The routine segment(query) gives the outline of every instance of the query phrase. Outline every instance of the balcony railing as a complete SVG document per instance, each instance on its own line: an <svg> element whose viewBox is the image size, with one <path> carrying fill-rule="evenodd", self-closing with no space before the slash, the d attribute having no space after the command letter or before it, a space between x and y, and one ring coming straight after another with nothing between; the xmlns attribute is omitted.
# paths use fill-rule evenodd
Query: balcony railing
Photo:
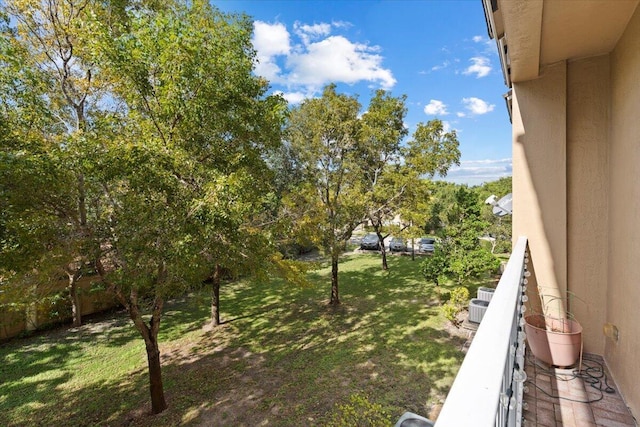
<svg viewBox="0 0 640 427"><path fill-rule="evenodd" d="M526 267L528 261L526 237L520 237L517 242L489 305L444 404L435 426L440 427L483 426L520 426L522 422L522 407L525 375L524 368L524 340L523 297L527 282L528 273Z"/></svg>

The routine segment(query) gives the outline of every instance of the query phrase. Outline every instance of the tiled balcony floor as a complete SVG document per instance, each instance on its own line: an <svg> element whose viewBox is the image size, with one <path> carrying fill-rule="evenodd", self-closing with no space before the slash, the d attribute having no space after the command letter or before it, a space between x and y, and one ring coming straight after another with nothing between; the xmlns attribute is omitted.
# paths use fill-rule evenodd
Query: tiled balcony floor
<svg viewBox="0 0 640 427"><path fill-rule="evenodd" d="M564 369L550 368L542 362L535 359L528 350L526 361L527 387L524 398L526 404L523 414L525 426L554 427L558 426L575 427L592 427L596 426L609 427L637 426L637 424L626 406L600 356L584 354L581 375L576 375L577 369Z"/></svg>

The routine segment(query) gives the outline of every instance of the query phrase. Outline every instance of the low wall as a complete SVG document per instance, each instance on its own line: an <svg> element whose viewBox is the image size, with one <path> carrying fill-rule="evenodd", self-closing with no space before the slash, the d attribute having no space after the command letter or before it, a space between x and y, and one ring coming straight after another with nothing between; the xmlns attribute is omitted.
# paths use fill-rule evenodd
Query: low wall
<svg viewBox="0 0 640 427"><path fill-rule="evenodd" d="M27 308L10 305L0 305L0 341L17 336L24 332L43 328L49 325L59 323L67 323L72 321L72 306L67 287L68 283L63 280L54 285L48 293L40 302ZM85 316L107 310L118 305L115 297L101 286L98 276L82 277L78 282L78 290L80 298L81 314Z"/></svg>

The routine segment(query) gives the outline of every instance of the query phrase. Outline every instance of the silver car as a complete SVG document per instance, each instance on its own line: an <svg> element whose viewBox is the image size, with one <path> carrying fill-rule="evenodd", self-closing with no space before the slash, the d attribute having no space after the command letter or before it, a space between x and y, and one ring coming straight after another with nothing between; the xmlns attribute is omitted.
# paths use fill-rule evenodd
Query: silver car
<svg viewBox="0 0 640 427"><path fill-rule="evenodd" d="M390 242L389 245L389 249L392 251L405 251L407 250L407 246L405 240L399 237L393 237Z"/></svg>
<svg viewBox="0 0 640 427"><path fill-rule="evenodd" d="M369 233L363 237L360 244L360 248L363 249L378 249L380 248L378 235L374 233Z"/></svg>
<svg viewBox="0 0 640 427"><path fill-rule="evenodd" d="M419 239L418 246L418 250L419 252L428 253L433 253L435 249L435 238L424 237Z"/></svg>

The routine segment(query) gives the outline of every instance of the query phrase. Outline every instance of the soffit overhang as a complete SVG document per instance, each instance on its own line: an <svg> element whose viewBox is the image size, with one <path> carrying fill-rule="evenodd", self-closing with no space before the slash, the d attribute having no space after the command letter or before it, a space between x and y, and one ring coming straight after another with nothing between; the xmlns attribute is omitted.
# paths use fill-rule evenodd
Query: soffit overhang
<svg viewBox="0 0 640 427"><path fill-rule="evenodd" d="M612 51L622 35L640 0L583 0L577 1L555 0L483 0L490 35L496 39L505 75L505 80L508 86L513 82L525 81L538 77L541 69L545 66L559 61L576 59L606 54Z"/></svg>

